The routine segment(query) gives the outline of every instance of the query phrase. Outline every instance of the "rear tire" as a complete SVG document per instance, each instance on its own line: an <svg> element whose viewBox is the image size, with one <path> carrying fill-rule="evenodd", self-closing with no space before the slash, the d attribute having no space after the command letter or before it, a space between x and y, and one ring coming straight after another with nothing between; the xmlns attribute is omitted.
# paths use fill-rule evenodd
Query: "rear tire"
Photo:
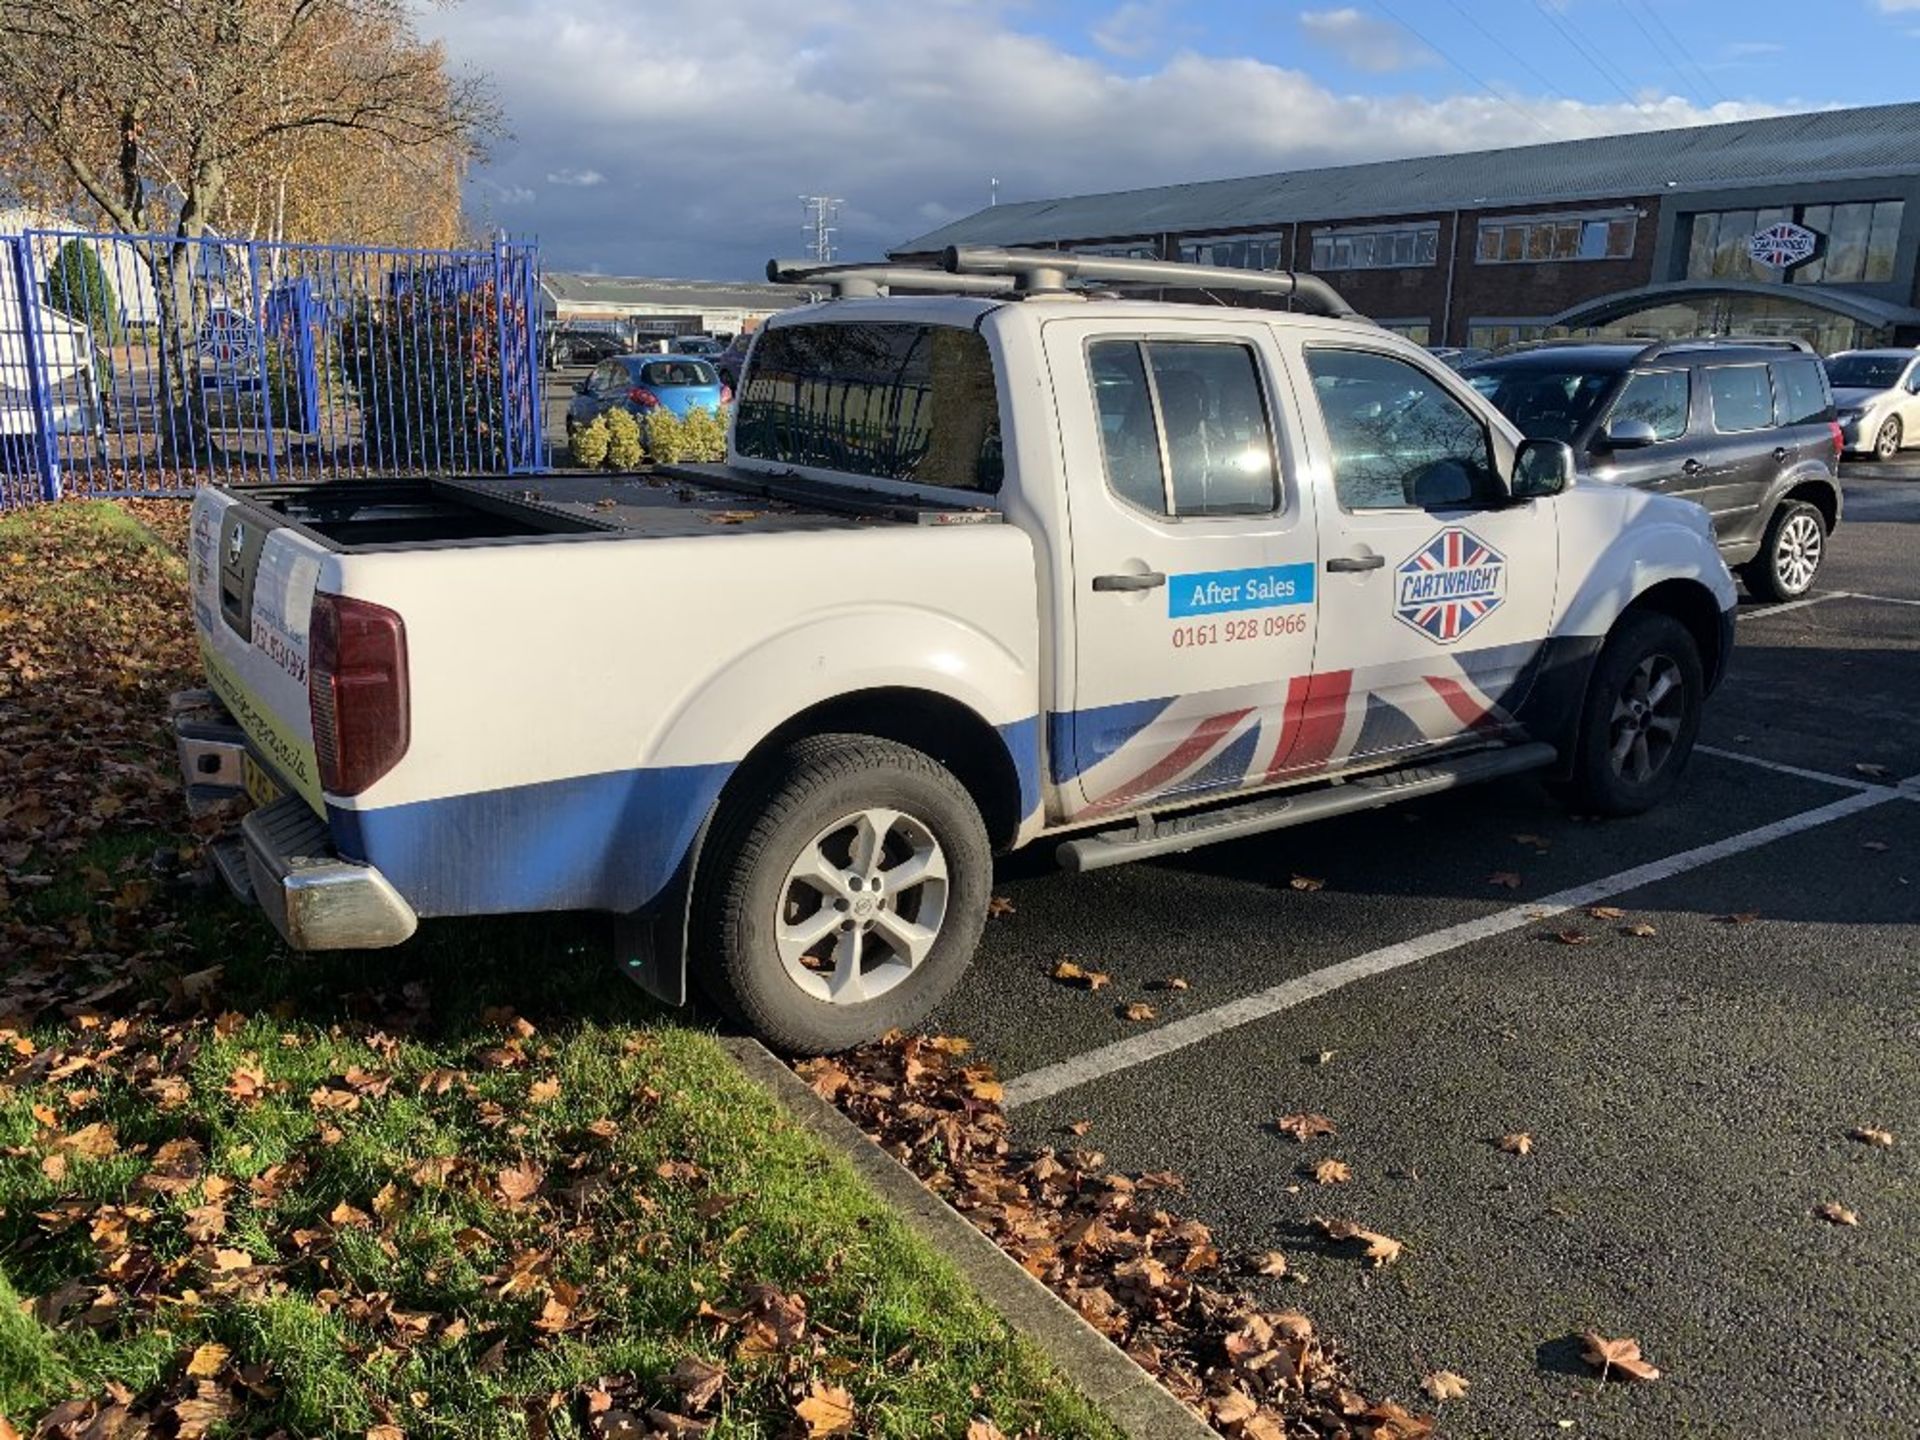
<svg viewBox="0 0 1920 1440"><path fill-rule="evenodd" d="M1607 640L1594 667L1574 741L1567 787L1569 801L1577 811L1608 816L1638 815L1664 800L1681 780L1697 737L1705 691L1704 671L1693 635L1679 622L1666 614L1643 610L1623 616Z"/></svg>
<svg viewBox="0 0 1920 1440"><path fill-rule="evenodd" d="M983 928L992 882L991 846L973 798L950 772L920 751L884 739L832 734L795 742L765 773L726 802L717 820L695 907L695 954L701 985L733 1018L776 1049L808 1055L845 1049L919 1022L953 988L968 964Z"/></svg>
<svg viewBox="0 0 1920 1440"><path fill-rule="evenodd" d="M1741 569L1748 589L1757 598L1778 603L1800 598L1812 589L1824 560L1827 531L1822 513L1805 501L1783 501L1771 518L1758 554Z"/></svg>
<svg viewBox="0 0 1920 1440"><path fill-rule="evenodd" d="M1874 458L1881 461L1891 461L1897 458L1903 445L1903 424L1898 416L1888 417L1877 434L1873 450Z"/></svg>

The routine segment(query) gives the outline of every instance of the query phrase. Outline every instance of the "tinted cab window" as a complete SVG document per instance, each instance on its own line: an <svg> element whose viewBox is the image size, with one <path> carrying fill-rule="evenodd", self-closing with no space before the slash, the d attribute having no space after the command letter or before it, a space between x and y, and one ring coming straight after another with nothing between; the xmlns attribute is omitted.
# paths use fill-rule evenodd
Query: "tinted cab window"
<svg viewBox="0 0 1920 1440"><path fill-rule="evenodd" d="M1424 371L1400 359L1378 353L1315 347L1307 352L1308 365L1331 443L1336 495L1347 510L1465 507L1493 502L1505 493L1494 464L1488 433L1480 419Z"/></svg>
<svg viewBox="0 0 1920 1440"><path fill-rule="evenodd" d="M1624 421L1636 421L1649 425L1656 443L1679 439L1687 432L1691 402L1690 374L1684 370L1653 370L1638 372L1628 377L1608 416L1608 427Z"/></svg>
<svg viewBox="0 0 1920 1440"><path fill-rule="evenodd" d="M1773 398L1766 364L1743 364L1706 367L1704 372L1715 430L1721 434L1737 434L1768 428L1773 422Z"/></svg>

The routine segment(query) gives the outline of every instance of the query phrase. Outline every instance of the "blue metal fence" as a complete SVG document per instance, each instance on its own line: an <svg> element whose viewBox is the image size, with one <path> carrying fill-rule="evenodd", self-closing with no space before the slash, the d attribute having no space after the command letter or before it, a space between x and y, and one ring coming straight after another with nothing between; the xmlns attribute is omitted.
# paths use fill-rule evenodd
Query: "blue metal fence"
<svg viewBox="0 0 1920 1440"><path fill-rule="evenodd" d="M534 246L504 241L484 250L453 251L33 230L0 238L0 508L69 496L179 495L205 479L247 484L413 473L517 474L547 466L539 354L539 271Z"/></svg>

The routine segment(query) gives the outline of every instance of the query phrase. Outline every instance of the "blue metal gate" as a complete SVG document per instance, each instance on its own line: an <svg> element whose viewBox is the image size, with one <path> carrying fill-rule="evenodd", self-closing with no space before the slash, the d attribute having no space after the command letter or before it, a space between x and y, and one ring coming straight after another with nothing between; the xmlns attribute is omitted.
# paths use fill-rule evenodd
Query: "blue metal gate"
<svg viewBox="0 0 1920 1440"><path fill-rule="evenodd" d="M453 251L33 230L0 238L0 508L69 496L185 495L201 480L248 484L417 473L518 474L547 468L539 356L539 272L534 246L501 241L488 249Z"/></svg>

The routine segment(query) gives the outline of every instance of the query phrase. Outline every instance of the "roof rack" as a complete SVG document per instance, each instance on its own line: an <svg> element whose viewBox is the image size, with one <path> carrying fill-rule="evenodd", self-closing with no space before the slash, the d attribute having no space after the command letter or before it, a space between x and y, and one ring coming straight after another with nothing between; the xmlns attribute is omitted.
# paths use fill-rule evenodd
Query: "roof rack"
<svg viewBox="0 0 1920 1440"><path fill-rule="evenodd" d="M1334 318L1363 319L1331 286L1316 276L1288 271L1253 271L1168 261L1078 255L1071 252L974 246L947 247L942 256L942 268L956 276L1011 276L1023 296L1066 293L1068 280L1266 294L1291 298L1310 312Z"/></svg>
<svg viewBox="0 0 1920 1440"><path fill-rule="evenodd" d="M1741 348L1782 349L1817 356L1818 352L1806 341L1794 337L1715 335L1657 341L1646 346L1635 358L1635 363L1659 357L1680 350L1724 348Z"/></svg>
<svg viewBox="0 0 1920 1440"><path fill-rule="evenodd" d="M928 268L882 262L833 263L808 260L770 259L766 271L770 283L829 287L837 298L865 298L903 291L1012 297L1017 286L1011 277L959 276Z"/></svg>

